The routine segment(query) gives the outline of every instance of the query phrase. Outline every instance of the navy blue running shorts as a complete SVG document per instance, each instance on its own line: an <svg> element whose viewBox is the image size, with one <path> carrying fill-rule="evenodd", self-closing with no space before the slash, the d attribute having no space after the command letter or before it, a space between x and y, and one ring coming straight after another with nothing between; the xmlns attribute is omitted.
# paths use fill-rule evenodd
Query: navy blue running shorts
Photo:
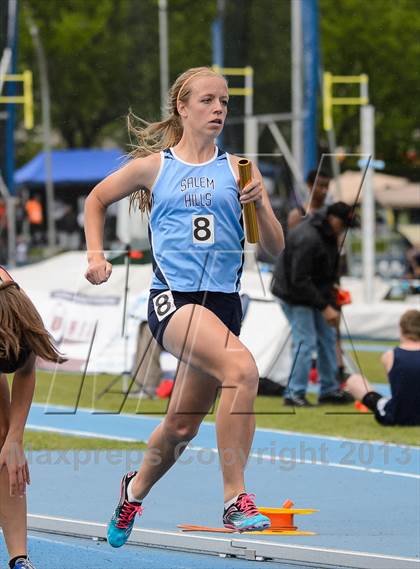
<svg viewBox="0 0 420 569"><path fill-rule="evenodd" d="M15 372L22 367L23 367L31 354L31 350L26 347L21 348L17 358L15 357L11 357L8 359L0 357L0 373L10 374Z"/></svg>
<svg viewBox="0 0 420 569"><path fill-rule="evenodd" d="M215 314L233 334L239 337L242 318L242 309L240 297L238 293L228 293L203 291L191 292L182 292L167 290L151 289L149 298L148 309L148 321L151 332L156 341L163 347L163 336L170 319L177 309L187 304L195 304L204 306Z"/></svg>

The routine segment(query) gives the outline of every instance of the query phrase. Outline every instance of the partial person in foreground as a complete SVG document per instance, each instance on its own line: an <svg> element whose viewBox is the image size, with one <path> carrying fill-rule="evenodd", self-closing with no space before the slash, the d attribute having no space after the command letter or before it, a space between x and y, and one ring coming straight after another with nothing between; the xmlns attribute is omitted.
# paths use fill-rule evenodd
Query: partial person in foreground
<svg viewBox="0 0 420 569"><path fill-rule="evenodd" d="M253 356L239 339L242 312L239 291L244 258L244 237L242 205L255 201L261 246L278 257L284 245L282 228L274 214L258 168L253 165L253 178L240 192L238 186L238 159L215 146L215 139L222 131L227 114L228 90L226 79L208 67L189 69L178 77L170 91L168 116L165 120L136 129L138 146L131 161L96 186L85 202L85 227L89 262L86 277L92 284L101 284L110 278L112 268L103 253L103 230L106 207L129 194L142 211L150 211L149 228L154 271L149 300L149 326L158 343L180 361L167 415L151 436L139 471L126 474L122 479L120 499L108 528L108 541L114 547L122 546L130 535L136 514L142 512L142 502L155 484L172 466L193 437L220 392L216 421L217 439L224 485L223 525L238 531L267 529L271 521L259 512L254 502L254 496L245 490L244 472L255 430L254 401L257 395L259 375Z"/></svg>
<svg viewBox="0 0 420 569"><path fill-rule="evenodd" d="M9 564L10 569L34 569L27 552L27 530L26 487L30 482L29 470L23 447L23 438L26 421L32 401L35 385L35 361L37 355L49 361L60 362L64 361L53 344L39 314L31 301L4 268L0 267L0 449L0 522L10 559ZM12 388L10 392L6 374L13 374Z"/></svg>
<svg viewBox="0 0 420 569"><path fill-rule="evenodd" d="M420 311L412 309L405 312L400 319L400 342L398 347L386 352L382 356L382 362L388 375L391 391L391 398L384 397L380 393L375 392L365 377L356 373L349 377L344 388L359 401L373 412L377 421L383 425L400 425L405 426L420 425Z"/></svg>

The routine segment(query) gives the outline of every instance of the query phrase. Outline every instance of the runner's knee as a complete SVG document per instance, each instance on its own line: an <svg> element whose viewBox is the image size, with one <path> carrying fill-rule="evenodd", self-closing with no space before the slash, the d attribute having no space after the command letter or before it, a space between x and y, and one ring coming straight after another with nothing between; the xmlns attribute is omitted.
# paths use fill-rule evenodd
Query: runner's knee
<svg viewBox="0 0 420 569"><path fill-rule="evenodd" d="M163 430L165 437L175 443L186 442L190 441L197 435L199 427L199 423L195 421L185 421L185 419L177 418L178 417L171 418L167 416L164 421L163 426Z"/></svg>
<svg viewBox="0 0 420 569"><path fill-rule="evenodd" d="M259 377L257 368L254 359L250 357L248 358L238 358L232 365L226 375L226 379L223 386L234 386L240 389L248 390L248 391L257 393Z"/></svg>

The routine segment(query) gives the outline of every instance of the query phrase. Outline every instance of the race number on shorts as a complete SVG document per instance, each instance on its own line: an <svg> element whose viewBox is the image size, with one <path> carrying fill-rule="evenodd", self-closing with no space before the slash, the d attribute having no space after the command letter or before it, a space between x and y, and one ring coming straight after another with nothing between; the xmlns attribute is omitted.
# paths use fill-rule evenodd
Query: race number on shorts
<svg viewBox="0 0 420 569"><path fill-rule="evenodd" d="M192 215L192 231L193 243L198 244L214 244L214 216L211 214L207 215Z"/></svg>
<svg viewBox="0 0 420 569"><path fill-rule="evenodd" d="M156 315L159 321L161 321L176 310L176 308L173 297L172 292L168 290L169 291L165 291L153 298L153 302Z"/></svg>

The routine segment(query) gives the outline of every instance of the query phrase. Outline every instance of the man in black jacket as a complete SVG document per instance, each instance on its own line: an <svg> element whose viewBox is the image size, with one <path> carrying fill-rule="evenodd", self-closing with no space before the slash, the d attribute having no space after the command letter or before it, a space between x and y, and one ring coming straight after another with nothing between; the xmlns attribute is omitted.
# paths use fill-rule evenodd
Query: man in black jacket
<svg viewBox="0 0 420 569"><path fill-rule="evenodd" d="M314 213L290 231L286 239L286 246L277 263L273 274L272 291L281 301L282 308L291 326L293 343L293 368L285 394L284 404L303 407L311 405L306 398L306 393L312 353L316 351L318 358L318 368L320 375L320 388L319 403L335 403L342 404L354 401L350 395L340 389L337 379L336 342L336 326L339 316L336 304L336 286L338 282L338 270L339 252L338 239L347 227L354 226L353 208L341 201L329 206L325 212Z"/></svg>

